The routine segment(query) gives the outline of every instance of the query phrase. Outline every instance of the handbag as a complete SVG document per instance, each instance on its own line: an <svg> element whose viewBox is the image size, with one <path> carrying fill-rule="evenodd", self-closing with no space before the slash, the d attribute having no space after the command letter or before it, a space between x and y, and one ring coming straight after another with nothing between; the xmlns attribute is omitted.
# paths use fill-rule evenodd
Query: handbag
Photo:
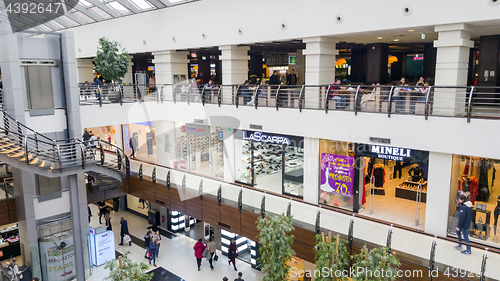
<svg viewBox="0 0 500 281"><path fill-rule="evenodd" d="M205 248L205 249L202 255L204 258L209 259L211 255L210 250L208 248L209 247Z"/></svg>
<svg viewBox="0 0 500 281"><path fill-rule="evenodd" d="M131 239L129 235L125 234L124 237L124 242L126 243L130 243L131 241Z"/></svg>
<svg viewBox="0 0 500 281"><path fill-rule="evenodd" d="M215 260L213 261L218 261L219 258L217 254L215 254L213 259Z"/></svg>

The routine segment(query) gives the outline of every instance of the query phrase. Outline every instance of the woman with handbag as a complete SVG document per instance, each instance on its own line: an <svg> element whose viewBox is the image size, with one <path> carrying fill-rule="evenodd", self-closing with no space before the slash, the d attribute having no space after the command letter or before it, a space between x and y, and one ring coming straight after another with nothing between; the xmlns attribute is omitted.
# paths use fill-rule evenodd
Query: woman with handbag
<svg viewBox="0 0 500 281"><path fill-rule="evenodd" d="M202 242L202 239L200 238L193 248L195 252L195 256L197 260L198 271L200 270L202 258L203 258L203 254L206 247L205 246Z"/></svg>
<svg viewBox="0 0 500 281"><path fill-rule="evenodd" d="M208 260L210 265L211 270L213 270L214 269L213 264L213 258L216 250L216 246L214 242L213 243L212 238L209 238L209 242L206 246L209 251L209 256Z"/></svg>
<svg viewBox="0 0 500 281"><path fill-rule="evenodd" d="M237 270L237 269L235 265L235 259L237 256L237 246L234 240L235 239L231 239L231 243L228 248L228 257L229 259L228 264L230 265L232 261L234 269L236 272Z"/></svg>

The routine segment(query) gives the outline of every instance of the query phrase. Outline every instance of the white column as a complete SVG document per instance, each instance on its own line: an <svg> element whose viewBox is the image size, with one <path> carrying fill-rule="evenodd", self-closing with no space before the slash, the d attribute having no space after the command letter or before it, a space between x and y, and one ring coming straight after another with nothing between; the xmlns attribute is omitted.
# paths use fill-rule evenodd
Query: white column
<svg viewBox="0 0 500 281"><path fill-rule="evenodd" d="M160 165L164 165L168 167L174 167L174 163L176 159L176 154L175 131L175 123L167 121L154 121L156 136L157 163Z"/></svg>
<svg viewBox="0 0 500 281"><path fill-rule="evenodd" d="M306 49L302 51L305 56L305 85L327 85L334 82L335 74L335 59L339 52L336 48L337 39L329 37L312 37L310 38L306 38L302 41L306 44ZM309 108L316 108L321 107L320 93L316 90L308 89L305 94L305 105Z"/></svg>
<svg viewBox="0 0 500 281"><path fill-rule="evenodd" d="M320 185L319 178L319 139L315 138L305 137L304 140L304 171L303 182L304 188L303 192L304 196L304 201L310 203L314 204L318 204L319 194L319 189Z"/></svg>
<svg viewBox="0 0 500 281"><path fill-rule="evenodd" d="M166 50L168 51L163 51L153 52L154 58L156 81L156 85L170 84L174 84L174 75L183 75L188 80L188 65L189 61L188 56L188 52L186 51Z"/></svg>
<svg viewBox="0 0 500 281"><path fill-rule="evenodd" d="M76 61L77 67L77 71L78 83L83 83L87 82L92 83L94 79L93 76L93 59L78 59L77 57Z"/></svg>
<svg viewBox="0 0 500 281"><path fill-rule="evenodd" d="M297 85L304 85L305 83L305 57L303 54L303 50L299 49L298 51L297 49L296 56L297 58L295 68L297 76Z"/></svg>
<svg viewBox="0 0 500 281"><path fill-rule="evenodd" d="M129 55L129 61L128 68L127 72L122 80L122 83L128 83L132 84L133 82L133 69L132 71L133 63L133 56L131 55Z"/></svg>
<svg viewBox="0 0 500 281"><path fill-rule="evenodd" d="M243 84L248 78L248 62L250 58L248 54L250 47L248 46L243 46L239 47L235 45L227 45L223 46L218 46L221 51L220 60L222 64L222 83L225 85L230 85Z"/></svg>
<svg viewBox="0 0 500 281"><path fill-rule="evenodd" d="M235 182L235 174L234 176L235 170L235 147L234 130L230 128L223 128L223 148L224 170L224 181L229 182Z"/></svg>
<svg viewBox="0 0 500 281"><path fill-rule="evenodd" d="M446 237L447 233L450 192L450 178L452 174L452 155L443 153L429 152L428 181L427 196L425 218L425 232L443 237Z"/></svg>
<svg viewBox="0 0 500 281"><path fill-rule="evenodd" d="M470 48L474 46L474 42L470 39L472 30L470 26L464 23L452 24L436 26L434 31L438 32L438 40L434 40L434 46L437 50L435 81L435 85L442 86L465 86L467 82L468 66ZM434 94L433 111L433 115L452 116L465 113L465 107L466 91L453 89L436 89Z"/></svg>

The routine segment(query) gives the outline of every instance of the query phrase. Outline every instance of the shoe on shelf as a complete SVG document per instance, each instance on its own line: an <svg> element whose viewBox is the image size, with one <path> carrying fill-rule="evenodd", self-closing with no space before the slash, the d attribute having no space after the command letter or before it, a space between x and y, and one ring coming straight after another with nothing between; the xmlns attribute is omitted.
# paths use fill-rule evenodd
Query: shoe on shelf
<svg viewBox="0 0 500 281"><path fill-rule="evenodd" d="M463 250L465 251L461 251L461 253L467 255L471 255L471 252L467 250Z"/></svg>
<svg viewBox="0 0 500 281"><path fill-rule="evenodd" d="M459 245L460 246L456 246L455 248L460 251L462 251L462 247Z"/></svg>

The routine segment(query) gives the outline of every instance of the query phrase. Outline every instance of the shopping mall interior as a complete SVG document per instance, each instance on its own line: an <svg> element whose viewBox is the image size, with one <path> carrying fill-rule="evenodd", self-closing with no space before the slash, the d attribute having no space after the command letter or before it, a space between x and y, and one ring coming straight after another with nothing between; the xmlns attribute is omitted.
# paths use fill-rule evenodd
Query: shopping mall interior
<svg viewBox="0 0 500 281"><path fill-rule="evenodd" d="M371 249L385 247L384 253L397 257L400 271L422 271L424 277L397 276L397 280L500 280L500 231L497 227L500 214L500 150L495 149L500 136L495 124L500 121L500 0L459 0L450 8L448 1L360 1L289 0L241 2L233 0L84 0L62 3L64 10L53 13L41 3L28 14L25 3L0 2L0 280L104 280L112 273L106 265L129 257L132 262L144 262L153 280L261 280L269 274L261 254L270 243L264 243L257 222L262 217L293 217L293 252L286 261L287 266L303 272L317 270L316 234L345 239L349 255L361 253L364 245ZM199 239L205 244L213 240L218 258L212 269L206 259L198 269L193 248ZM162 237L157 259L148 262L146 235L150 230ZM298 276L290 271L285 280L315 280L317 276ZM457 248L457 243L465 233L469 239ZM235 246L237 254L233 265L229 258Z"/></svg>

